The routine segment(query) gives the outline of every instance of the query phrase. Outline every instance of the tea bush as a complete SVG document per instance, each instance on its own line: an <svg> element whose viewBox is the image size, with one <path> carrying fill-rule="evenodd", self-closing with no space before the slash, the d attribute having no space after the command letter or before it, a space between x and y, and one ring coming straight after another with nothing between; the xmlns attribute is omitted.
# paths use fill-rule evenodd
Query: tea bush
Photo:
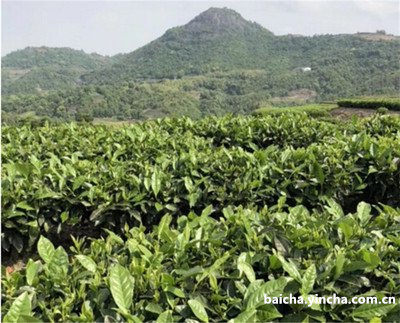
<svg viewBox="0 0 400 323"><path fill-rule="evenodd" d="M42 233L61 237L66 232L96 232L97 228L107 228L119 233L126 223L130 226L141 223L147 226L157 223L164 212L169 211L178 216L193 211L201 210L210 204L219 209L231 205L255 206L274 205L284 195L290 205L303 204L310 207L318 206L324 197L332 197L347 210L351 211L360 201L399 205L400 187L400 143L399 120L395 118L379 117L349 124L337 124L311 119L304 115L286 115L277 117L229 117L221 119L212 118L194 122L189 119L175 119L151 122L119 128L72 124L37 128L23 127L4 127L3 132L3 196L2 248L6 251L28 251Z"/></svg>
<svg viewBox="0 0 400 323"><path fill-rule="evenodd" d="M216 218L211 216L215 210L210 206L197 214L193 212L175 219L168 213L162 217L159 224L151 228L139 227L127 228L124 235L118 236L110 231L107 237L88 241L75 239L69 255L63 247L55 248L49 240L41 236L37 247L40 258L30 259L23 271L3 272L2 287L2 311L4 322L30 321L91 322L222 322L308 321L397 321L400 314L399 304L355 304L333 305L326 304L302 305L264 305L264 292L270 296L289 295L309 297L315 295L328 297L334 294L349 301L355 296L376 296L379 302L385 296L398 298L400 294L400 278L398 274L400 254L400 210L385 206L375 207L363 202L358 205L355 213L345 214L337 203L328 198L321 209L311 211L301 205L287 209L285 199L281 199L277 206L257 211L253 209L228 207Z"/></svg>

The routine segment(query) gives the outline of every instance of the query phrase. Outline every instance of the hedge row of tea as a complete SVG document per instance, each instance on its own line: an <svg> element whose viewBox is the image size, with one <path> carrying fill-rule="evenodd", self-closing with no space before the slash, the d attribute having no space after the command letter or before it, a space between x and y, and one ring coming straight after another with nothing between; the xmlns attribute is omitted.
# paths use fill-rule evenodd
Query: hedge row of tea
<svg viewBox="0 0 400 323"><path fill-rule="evenodd" d="M309 105L304 105L289 107L263 107L259 108L252 112L252 114L257 115L263 116L268 115L279 115L287 113L305 113L312 117L330 117L330 111L334 109L337 106L333 104L311 104Z"/></svg>
<svg viewBox="0 0 400 323"><path fill-rule="evenodd" d="M363 99L346 99L337 101L338 106L343 107L354 108L369 109L373 109L386 108L389 110L400 111L400 98L367 98Z"/></svg>
<svg viewBox="0 0 400 323"><path fill-rule="evenodd" d="M196 122L186 119L169 120L139 124L118 129L112 129L102 126L78 126L74 124L33 129L8 127L3 128L3 199L2 248L9 251L25 252L34 244L41 233L58 234L95 226L120 231L126 223L133 225L140 223L147 225L156 223L166 211L178 215L200 210L211 204L218 208L233 205L273 205L284 195L289 205L303 204L307 206L317 206L324 197L331 197L350 210L360 201L394 204L400 193L400 159L399 120L392 118L377 118L344 126L316 120L310 120L304 115L289 115L280 117L207 119Z"/></svg>
<svg viewBox="0 0 400 323"><path fill-rule="evenodd" d="M399 296L400 194L400 118L380 116L345 124L311 119L304 114L279 116L210 118L194 121L186 118L152 121L119 128L70 124L37 128L25 127L4 127L2 135L3 153L2 243L3 255L38 251L22 270L3 272L2 309L5 321L28 321L36 318L45 321L227 321L244 322L278 320L363 320L379 317L390 320L400 313L395 305L263 305L264 294L326 295L335 293L349 299L355 295L384 296ZM95 237L90 244L82 239L68 240L71 234ZM72 244L70 255L61 247L56 246Z"/></svg>
<svg viewBox="0 0 400 323"><path fill-rule="evenodd" d="M384 302L384 297L399 297L400 236L399 231L400 212L388 207L372 210L370 204L360 203L355 213L345 215L339 205L330 199L320 212L310 212L302 205L283 211L283 203L274 211L266 207L260 210L227 207L216 219L210 206L198 214L193 213L175 218L166 214L151 231L142 226L127 230L123 236L111 233L103 239L92 240L86 248L83 239L75 240L69 256L62 247L55 248L49 240L41 236L38 245L39 260L29 260L25 270L3 274L2 294L4 322L70 322L225 322L240 323L278 321L297 322L320 321L369 321L380 322L379 318L389 322L397 321L400 314L399 304L339 304L317 303L314 295L328 298L334 294L342 301L350 301L355 297L376 297L377 302ZM264 304L264 292L271 297L303 296L305 300L315 299L314 304Z"/></svg>
<svg viewBox="0 0 400 323"><path fill-rule="evenodd" d="M180 213L201 209L211 204L223 207L227 205L274 204L282 196L286 196L290 204L302 203L316 206L322 196L335 197L341 204L348 200L354 204L362 200L389 203L398 195L399 171L398 167L399 147L398 133L399 119L383 118L357 123L347 127L309 119L304 116L289 116L277 118L239 118L209 119L197 122L186 119L152 122L114 130L104 127L85 127L72 125L34 129L27 128L5 128L3 132L3 248L10 250L14 247L20 252L34 243L41 232L56 231L60 234L64 229L90 222L116 230L127 222L131 225L138 221L147 224L155 223L166 210Z"/></svg>

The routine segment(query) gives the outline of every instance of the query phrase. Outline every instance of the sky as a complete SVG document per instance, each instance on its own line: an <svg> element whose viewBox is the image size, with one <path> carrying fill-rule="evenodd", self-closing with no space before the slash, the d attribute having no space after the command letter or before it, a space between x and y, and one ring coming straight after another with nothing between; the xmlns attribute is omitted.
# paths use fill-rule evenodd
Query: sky
<svg viewBox="0 0 400 323"><path fill-rule="evenodd" d="M338 1L328 0L312 1L308 0L276 1L142 1L26 1L2 0L1 11L2 42L1 55L30 46L69 47L83 50L89 53L94 52L105 55L130 52L161 36L169 28L187 23L197 15L210 7L226 7L236 10L246 19L257 22L277 35L281 35L290 33L307 35L322 34L355 33L361 31L372 32L383 29L388 33L400 35L400 1L366 1L354 0Z"/></svg>

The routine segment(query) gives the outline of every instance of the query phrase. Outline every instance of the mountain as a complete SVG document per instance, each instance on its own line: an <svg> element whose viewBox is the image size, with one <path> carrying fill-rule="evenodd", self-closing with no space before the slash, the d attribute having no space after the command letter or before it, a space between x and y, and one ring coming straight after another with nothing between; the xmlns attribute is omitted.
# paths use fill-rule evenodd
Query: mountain
<svg viewBox="0 0 400 323"><path fill-rule="evenodd" d="M378 68L391 75L398 68L399 56L399 37L389 38L389 41L370 41L357 35L323 35L311 37L297 36L276 36L271 32L258 24L246 20L235 11L225 8L210 8L196 17L185 25L167 30L164 35L141 48L126 55L122 55L115 63L102 70L97 70L82 77L83 82L89 84L113 84L123 81L139 80L172 79L221 71L244 70L263 70L275 75L291 77L293 70L306 66L314 70L329 69L326 73L332 73L342 75L352 73L356 77L370 77L370 70ZM348 81L353 84L353 79Z"/></svg>
<svg viewBox="0 0 400 323"><path fill-rule="evenodd" d="M111 58L95 54L86 54L85 52L67 48L31 47L30 47L10 53L2 58L2 93L26 93L40 91L53 90L78 85L80 76L96 69L106 66Z"/></svg>
<svg viewBox="0 0 400 323"><path fill-rule="evenodd" d="M91 74L84 76L83 80L87 83L117 82L122 80L141 79L175 78L185 75L197 75L218 70L228 70L234 68L261 68L266 67L271 59L275 62L276 58L268 56L270 41L273 36L271 32L256 23L247 21L239 14L233 10L225 8L210 8L193 19L186 25L172 28L166 31L164 35L145 46L133 52L123 56L115 64L100 72L96 71Z"/></svg>
<svg viewBox="0 0 400 323"><path fill-rule="evenodd" d="M225 8L210 8L196 17L187 24L169 29L161 37L130 53L107 57L85 53L71 49L31 48L12 53L2 58L3 66L2 110L11 114L31 113L69 121L82 112L97 117L117 117L121 119L140 119L184 115L199 117L211 114L238 113L248 113L263 105L282 105L304 103L363 95L397 95L400 90L400 37L381 33L360 33L352 35L318 35L310 37L295 35L278 36L256 23L248 21L235 11Z"/></svg>

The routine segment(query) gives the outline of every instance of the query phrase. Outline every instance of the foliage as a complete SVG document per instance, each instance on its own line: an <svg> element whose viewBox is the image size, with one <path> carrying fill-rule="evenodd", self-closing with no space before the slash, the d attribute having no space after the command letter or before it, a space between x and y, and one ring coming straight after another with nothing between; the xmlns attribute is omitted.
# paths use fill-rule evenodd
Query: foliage
<svg viewBox="0 0 400 323"><path fill-rule="evenodd" d="M75 116L75 121L80 122L93 122L94 119L93 116L90 115L90 113L86 113L78 112Z"/></svg>
<svg viewBox="0 0 400 323"><path fill-rule="evenodd" d="M253 322L281 320L295 322L307 320L320 321L367 321L372 320L397 321L400 309L398 304L380 305L367 304L329 305L264 305L264 293L272 297L294 295L307 297L314 295L329 297L334 294L349 301L355 296L376 297L380 302L383 297L400 296L400 280L397 274L399 265L400 231L392 225L400 222L400 211L387 206L373 207L361 202L355 212L345 215L340 207L329 199L319 211L311 211L300 205L287 209L283 203L273 208L264 208L257 212L253 209L226 207L218 218L209 215L214 210L211 206L198 213L191 212L174 220L167 210L158 225L148 229L142 226L126 230L124 235L118 236L110 232L105 238L88 241L75 239L69 257L62 247L55 248L49 240L41 237L38 244L39 260L31 259L23 270L2 273L2 314L11 321L17 321L17 317L30 322L34 319L42 321L85 321L178 322L192 320L206 322Z"/></svg>
<svg viewBox="0 0 400 323"><path fill-rule="evenodd" d="M21 127L4 127L2 134L3 153L2 248L10 252L28 250L42 233L63 238L63 232L75 230L96 234L96 226L120 232L126 223L130 225L141 223L147 225L156 224L167 209L177 215L200 210L211 204L219 210L230 205L259 206L274 205L284 196L289 205L303 204L310 207L319 205L325 197L332 197L346 209L352 209L360 201L398 205L400 175L399 162L400 158L399 119L391 116L376 117L347 124L335 124L308 118L306 114L287 114L280 116L207 118L196 122L189 119L167 119L116 128L73 124L54 126L47 125L41 128Z"/></svg>
<svg viewBox="0 0 400 323"><path fill-rule="evenodd" d="M170 116L189 116L193 118L209 115L222 115L228 113L247 114L260 107L282 101L286 105L296 105L363 95L396 95L400 92L399 39L394 36L392 40L376 41L368 40L355 35L324 35L309 37L287 35L278 37L259 25L248 21L232 10L211 8L183 26L172 28L161 37L131 53L117 55L110 58L65 48L29 48L6 55L3 59L2 80L2 110L14 114L22 114L32 110L37 116L47 116L55 119L74 120L78 109L96 118L143 119ZM311 71L303 72L302 67L310 67Z"/></svg>
<svg viewBox="0 0 400 323"><path fill-rule="evenodd" d="M390 110L400 111L400 98L376 98L370 98L348 99L338 100L338 105L341 107L356 108L373 109L386 108Z"/></svg>
<svg viewBox="0 0 400 323"><path fill-rule="evenodd" d="M50 90L60 90L79 84L78 80L81 75L93 70L106 66L113 59L95 54L87 54L82 51L75 50L68 48L29 47L10 53L2 58L2 94L14 94L35 93Z"/></svg>
<svg viewBox="0 0 400 323"><path fill-rule="evenodd" d="M14 95L3 98L3 112L18 114L29 112L33 112L39 116L47 116L53 119L73 120L80 119L80 115L89 115L97 118L114 117L124 119L138 119L162 117L167 115L171 116L186 115L197 119L201 114L199 107L201 103L192 94L183 92L176 88L167 84L150 84L129 83L119 86L95 86L82 87L65 91L52 92L45 95Z"/></svg>
<svg viewBox="0 0 400 323"><path fill-rule="evenodd" d="M95 71L82 77L86 83L107 84L136 79L146 80L151 79L173 79L191 75L201 75L218 72L226 72L234 70L262 70L281 83L281 87L288 92L292 79L300 79L303 85L298 88L306 88L314 90L326 99L364 94L375 94L399 91L399 40L385 41L369 41L353 35L322 35L310 37L296 36L277 36L258 25L237 17L237 13L227 9L212 8L201 14L186 25L170 29L161 37L133 52L123 56L113 64L100 71ZM301 67L311 67L311 72L303 73ZM270 84L265 83L259 87L269 90Z"/></svg>
<svg viewBox="0 0 400 323"><path fill-rule="evenodd" d="M68 48L51 48L42 46L44 47L28 47L22 50L16 51L2 57L2 67L26 69L38 67L46 67L55 65L66 68L77 67L85 69L94 69L102 66L106 58L96 54L87 54L83 51L75 50Z"/></svg>

